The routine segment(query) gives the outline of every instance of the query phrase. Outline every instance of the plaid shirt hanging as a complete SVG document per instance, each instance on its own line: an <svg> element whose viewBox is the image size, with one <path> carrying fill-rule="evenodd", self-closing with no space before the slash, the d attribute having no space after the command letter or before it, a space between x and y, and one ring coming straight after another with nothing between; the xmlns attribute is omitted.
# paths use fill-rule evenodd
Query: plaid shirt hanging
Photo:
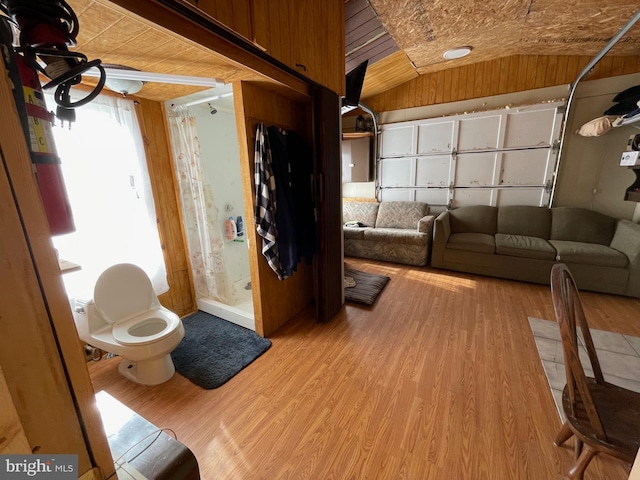
<svg viewBox="0 0 640 480"><path fill-rule="evenodd" d="M262 122L257 126L256 134L254 158L255 173L254 177L255 189L255 222L258 235L262 238L262 253L265 257L270 267L277 275L280 280L284 279L279 257L277 244L276 211L277 206L276 197L276 185L272 167L272 158L265 126Z"/></svg>

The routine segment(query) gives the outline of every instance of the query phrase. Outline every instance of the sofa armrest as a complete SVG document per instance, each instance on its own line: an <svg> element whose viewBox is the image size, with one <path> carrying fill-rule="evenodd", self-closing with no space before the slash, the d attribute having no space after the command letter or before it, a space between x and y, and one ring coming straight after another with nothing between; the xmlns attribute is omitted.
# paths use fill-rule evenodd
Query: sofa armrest
<svg viewBox="0 0 640 480"><path fill-rule="evenodd" d="M436 217L432 215L427 215L418 220L417 226L417 230L422 233L431 233L433 228L433 224L435 220Z"/></svg>
<svg viewBox="0 0 640 480"><path fill-rule="evenodd" d="M445 247L451 233L450 220L450 215L448 211L446 211L437 216L434 222L434 233L432 245L431 265L435 267L439 267L444 265L444 253Z"/></svg>
<svg viewBox="0 0 640 480"><path fill-rule="evenodd" d="M626 294L632 296L640 298L640 225L627 220L618 220L613 238L610 245L613 248L627 255L629 259L629 276Z"/></svg>

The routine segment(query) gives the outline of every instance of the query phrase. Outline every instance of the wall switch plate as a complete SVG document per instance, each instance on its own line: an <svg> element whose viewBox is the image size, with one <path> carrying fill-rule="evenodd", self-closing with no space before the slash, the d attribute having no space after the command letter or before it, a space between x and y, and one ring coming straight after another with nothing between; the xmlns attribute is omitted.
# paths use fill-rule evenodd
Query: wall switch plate
<svg viewBox="0 0 640 480"><path fill-rule="evenodd" d="M620 166L640 166L640 151L625 151L622 155L620 163Z"/></svg>

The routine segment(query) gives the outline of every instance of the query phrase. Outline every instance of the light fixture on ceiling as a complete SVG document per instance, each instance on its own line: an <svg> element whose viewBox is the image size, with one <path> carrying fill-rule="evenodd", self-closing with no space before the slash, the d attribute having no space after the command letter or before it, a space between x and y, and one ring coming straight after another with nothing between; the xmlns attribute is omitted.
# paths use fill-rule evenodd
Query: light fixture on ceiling
<svg viewBox="0 0 640 480"><path fill-rule="evenodd" d="M111 78L107 74L107 77L105 81L105 85L111 90L126 96L127 95L138 93L142 88L145 82L138 80L123 79Z"/></svg>
<svg viewBox="0 0 640 480"><path fill-rule="evenodd" d="M448 50L442 56L447 60L452 60L461 58L466 56L474 49L470 46L463 46L452 49Z"/></svg>

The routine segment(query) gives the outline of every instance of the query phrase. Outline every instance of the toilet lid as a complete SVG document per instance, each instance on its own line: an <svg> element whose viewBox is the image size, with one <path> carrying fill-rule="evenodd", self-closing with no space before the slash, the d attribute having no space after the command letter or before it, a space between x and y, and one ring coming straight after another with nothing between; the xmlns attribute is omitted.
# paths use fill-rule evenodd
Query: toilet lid
<svg viewBox="0 0 640 480"><path fill-rule="evenodd" d="M155 295L150 279L142 269L132 264L117 264L104 271L98 279L94 289L94 302L97 309L106 321L113 324L130 318L151 308Z"/></svg>

